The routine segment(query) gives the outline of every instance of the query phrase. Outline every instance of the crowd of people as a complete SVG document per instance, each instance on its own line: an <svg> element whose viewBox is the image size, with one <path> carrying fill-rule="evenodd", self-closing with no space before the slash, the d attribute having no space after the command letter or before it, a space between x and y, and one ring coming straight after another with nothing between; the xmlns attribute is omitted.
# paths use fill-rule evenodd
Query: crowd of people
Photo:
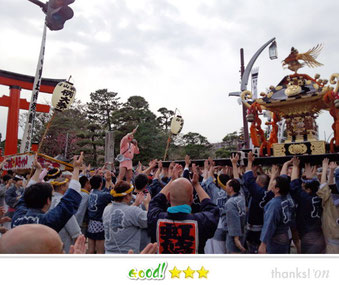
<svg viewBox="0 0 339 285"><path fill-rule="evenodd" d="M250 151L247 156L247 165L241 165L238 153L230 157L232 166L219 166L209 157L201 167L191 162L190 157L186 154L184 166L173 162L165 167L161 161L152 160L146 168L140 163L133 169L132 160L139 150L135 137L136 128L124 137L120 145L119 170L112 169L110 163L95 169L86 166L82 154L73 160L73 173L54 168L45 170L36 158L33 164L34 173L29 180L11 171L1 177L0 196L0 253L51 253L126 254L130 253L189 254L244 254L282 254L295 253L310 254L339 253L339 170L336 163L325 158L320 166L301 163L296 156L281 165L274 165L266 168L256 164L254 154Z"/></svg>

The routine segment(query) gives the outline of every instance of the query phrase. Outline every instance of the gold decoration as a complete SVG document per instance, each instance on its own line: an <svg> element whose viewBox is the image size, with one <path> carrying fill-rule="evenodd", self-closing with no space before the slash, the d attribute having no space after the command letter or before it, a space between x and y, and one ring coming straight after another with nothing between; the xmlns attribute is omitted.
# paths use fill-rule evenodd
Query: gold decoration
<svg viewBox="0 0 339 285"><path fill-rule="evenodd" d="M339 89L339 74L337 73L335 73L331 75L330 79L330 83L333 84L337 84L334 92L337 93Z"/></svg>
<svg viewBox="0 0 339 285"><path fill-rule="evenodd" d="M273 149L273 154L275 157L286 156L284 144L278 144L276 143L272 145Z"/></svg>
<svg viewBox="0 0 339 285"><path fill-rule="evenodd" d="M301 115L299 114L312 112L313 113L318 113L320 110L329 108L328 106L322 99L323 94L319 94L318 96L307 97L301 98L297 100L294 98L287 98L287 100L282 102L281 101L271 102L269 105L265 102L260 104L267 109L278 114L283 117L288 116Z"/></svg>
<svg viewBox="0 0 339 285"><path fill-rule="evenodd" d="M316 60L322 46L318 45L304 53L300 53L294 48L292 48L290 54L283 62L289 69L296 72L292 75L285 76L279 85L275 87L271 85L266 93L261 92L262 99L256 100L260 107L273 113L280 120L285 118L286 138L282 143L274 143L272 146L274 156L317 154L322 154L326 153L326 141L318 141L318 128L316 122L319 113L323 110L330 110L334 104L339 110L339 99L333 98L333 94L339 93L339 73L332 74L329 80L325 79L320 79L320 75L316 74L313 78L305 74L297 74L298 69L306 65L309 67L315 67L323 65ZM241 94L241 98L248 109L249 105L249 99L253 97L251 91L245 91ZM338 141L338 134L335 143ZM265 148L265 143L261 146Z"/></svg>
<svg viewBox="0 0 339 285"><path fill-rule="evenodd" d="M296 95L300 93L301 93L302 90L300 86L296 85L290 85L285 91L285 95L290 96Z"/></svg>
<svg viewBox="0 0 339 285"><path fill-rule="evenodd" d="M246 90L242 92L240 98L241 96L242 101L247 108L250 108L250 106L248 102L247 104L247 100L252 98L252 92L248 90Z"/></svg>
<svg viewBox="0 0 339 285"><path fill-rule="evenodd" d="M325 154L326 152L326 146L325 148L326 142L324 141L312 141L311 144L311 152L313 155L318 154Z"/></svg>
<svg viewBox="0 0 339 285"><path fill-rule="evenodd" d="M292 144L294 145L290 145L288 148L289 153L294 154L292 155L299 154L305 154L307 151L307 146L304 144Z"/></svg>
<svg viewBox="0 0 339 285"><path fill-rule="evenodd" d="M295 139L295 142L303 142L304 140L304 139L303 135L297 135Z"/></svg>

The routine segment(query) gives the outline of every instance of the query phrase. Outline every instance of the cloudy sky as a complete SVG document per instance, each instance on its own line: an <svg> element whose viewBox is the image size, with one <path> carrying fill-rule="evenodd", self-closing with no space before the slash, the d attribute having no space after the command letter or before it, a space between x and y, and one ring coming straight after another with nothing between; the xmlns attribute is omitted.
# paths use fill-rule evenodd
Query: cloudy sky
<svg viewBox="0 0 339 285"><path fill-rule="evenodd" d="M235 97L228 97L228 92L239 91L240 73L239 49L245 48L245 65L259 47L271 38L277 37L279 60L270 61L267 49L263 52L255 64L259 69L258 91L264 91L271 85L275 85L291 71L282 69L281 62L289 53L292 45L303 53L320 42L325 46L317 60L325 65L316 69L303 68L301 72L311 74L320 73L322 78L328 78L333 72L339 72L338 55L337 17L339 9L339 1L291 0L280 1L272 0L233 0L76 0L71 6L75 13L74 18L66 22L63 31L48 31L43 77L52 78L67 78L72 75L77 91L77 98L84 102L89 101L89 94L98 89L105 88L117 92L123 101L134 95L141 95L149 102L151 110L155 113L161 106L173 110L178 107L185 120L183 132L197 132L207 137L210 142L218 142L229 132L238 131L242 125L241 107ZM0 0L0 69L31 75L35 73L40 46L44 20L44 16L39 7L26 0ZM325 111L320 117L319 122L321 138L330 136L332 119ZM0 131L5 137L7 117L7 108L0 107ZM38 102L50 102L52 95L41 94ZM1 86L0 95L9 95L8 87ZM22 91L22 97L30 98L31 91ZM22 137L22 129L18 135Z"/></svg>

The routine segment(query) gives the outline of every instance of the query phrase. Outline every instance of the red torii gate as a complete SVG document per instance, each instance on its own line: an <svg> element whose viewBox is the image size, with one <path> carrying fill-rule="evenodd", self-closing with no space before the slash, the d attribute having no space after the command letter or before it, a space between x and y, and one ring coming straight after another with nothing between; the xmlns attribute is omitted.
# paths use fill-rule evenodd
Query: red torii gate
<svg viewBox="0 0 339 285"><path fill-rule="evenodd" d="M19 109L29 110L29 102L25 99L20 99L21 88L22 89L32 90L33 88L34 77L2 70L0 70L0 85L4 85L9 86L10 92L10 96L3 95L0 99L0 106L8 107L7 127L6 136L5 151L5 155L17 154L18 135L19 117ZM66 81L63 79L50 79L42 78L40 88L40 92L52 94L55 86L61 81ZM38 104L37 103L36 108L37 112L49 113L50 109L50 105Z"/></svg>

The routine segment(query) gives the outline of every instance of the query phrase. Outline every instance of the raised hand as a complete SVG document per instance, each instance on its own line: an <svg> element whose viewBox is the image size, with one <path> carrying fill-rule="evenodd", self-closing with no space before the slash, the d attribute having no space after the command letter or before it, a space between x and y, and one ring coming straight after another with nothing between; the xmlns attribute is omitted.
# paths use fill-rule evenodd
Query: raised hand
<svg viewBox="0 0 339 285"><path fill-rule="evenodd" d="M322 167L327 169L329 165L329 158L324 158L322 162Z"/></svg>
<svg viewBox="0 0 339 285"><path fill-rule="evenodd" d="M210 166L214 166L215 164L214 160L210 157L208 157L208 159Z"/></svg>
<svg viewBox="0 0 339 285"><path fill-rule="evenodd" d="M298 157L295 156L291 159L293 166L298 167L299 167L300 163L300 161Z"/></svg>
<svg viewBox="0 0 339 285"><path fill-rule="evenodd" d="M191 182L193 186L194 187L199 184L199 176L197 172L193 172L193 176Z"/></svg>
<svg viewBox="0 0 339 285"><path fill-rule="evenodd" d="M156 242L154 243L150 243L139 253L142 254L156 254L157 252L157 244ZM134 254L134 252L131 248L128 252L128 254Z"/></svg>
<svg viewBox="0 0 339 285"><path fill-rule="evenodd" d="M191 163L190 156L189 155L185 155L185 167L189 168L187 167L189 167Z"/></svg>
<svg viewBox="0 0 339 285"><path fill-rule="evenodd" d="M136 132L138 128L138 126L132 130L131 134L134 135Z"/></svg>
<svg viewBox="0 0 339 285"><path fill-rule="evenodd" d="M33 168L40 170L42 169L42 167L40 163L39 163L37 159L37 155L36 154L34 158L33 165L32 164Z"/></svg>
<svg viewBox="0 0 339 285"><path fill-rule="evenodd" d="M74 245L71 245L69 252L71 254L86 254L86 249L85 240L84 234L83 236L82 234L78 236Z"/></svg>
<svg viewBox="0 0 339 285"><path fill-rule="evenodd" d="M304 175L305 173L306 178L310 179L313 178L316 172L316 168L315 166L311 166L310 163L306 163L305 166ZM328 167L328 162L327 165Z"/></svg>
<svg viewBox="0 0 339 285"><path fill-rule="evenodd" d="M152 169L156 167L158 162L157 159L155 159L149 162L149 167Z"/></svg>
<svg viewBox="0 0 339 285"><path fill-rule="evenodd" d="M143 192L139 192L136 196L136 197L135 201L133 205L136 206L138 206L144 201L145 197Z"/></svg>
<svg viewBox="0 0 339 285"><path fill-rule="evenodd" d="M230 159L232 163L233 164L237 164L239 160L239 154L234 154L234 152L231 156L231 159Z"/></svg>
<svg viewBox="0 0 339 285"><path fill-rule="evenodd" d="M175 163L173 160L171 163L170 161L169 168L171 170L174 168L175 164Z"/></svg>
<svg viewBox="0 0 339 285"><path fill-rule="evenodd" d="M209 162L206 158L206 160L204 160L204 170L208 170L209 168Z"/></svg>
<svg viewBox="0 0 339 285"><path fill-rule="evenodd" d="M333 161L329 163L329 166L330 170L334 171L337 167L337 163Z"/></svg>
<svg viewBox="0 0 339 285"><path fill-rule="evenodd" d="M276 177L279 175L279 169L278 165L272 165L271 172L271 176Z"/></svg>
<svg viewBox="0 0 339 285"><path fill-rule="evenodd" d="M85 153L81 152L79 157L75 156L74 155L74 160L73 164L74 168L79 168L81 167L83 163L84 154Z"/></svg>
<svg viewBox="0 0 339 285"><path fill-rule="evenodd" d="M248 162L254 163L253 162L255 159L255 157L253 153L252 152L251 150L248 154Z"/></svg>
<svg viewBox="0 0 339 285"><path fill-rule="evenodd" d="M174 180L178 178L179 178L179 174L180 174L182 170L182 166L179 164L175 164L175 165L172 172L172 180Z"/></svg>

